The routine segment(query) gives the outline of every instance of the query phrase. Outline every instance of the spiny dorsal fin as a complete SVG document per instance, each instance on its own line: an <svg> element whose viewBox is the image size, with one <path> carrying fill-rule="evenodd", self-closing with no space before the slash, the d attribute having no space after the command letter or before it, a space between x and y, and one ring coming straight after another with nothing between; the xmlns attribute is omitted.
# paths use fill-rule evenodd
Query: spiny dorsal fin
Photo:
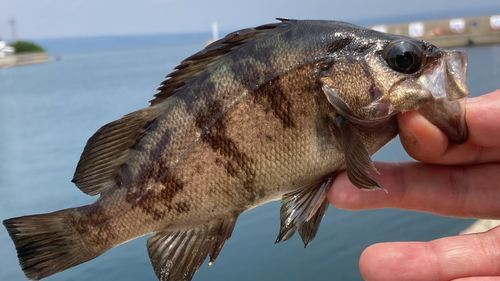
<svg viewBox="0 0 500 281"><path fill-rule="evenodd" d="M115 180L119 173L123 165L127 160L134 146L140 139L140 137L156 119L158 115L157 111L154 107L149 107L126 115L120 119L103 126L88 140L78 164L72 181L85 193L92 196L103 193L115 185Z"/></svg>
<svg viewBox="0 0 500 281"><path fill-rule="evenodd" d="M280 19L282 23L267 24L252 28L243 29L229 34L223 38L214 42L201 51L185 59L175 69L175 71L167 75L165 80L158 89L160 92L155 95L155 99L151 100L152 105L158 104L170 96L176 93L178 89L188 82L187 81L197 76L202 74L205 69L211 64L217 61L225 54L232 51L252 38L265 34L279 26L292 21L293 20Z"/></svg>
<svg viewBox="0 0 500 281"><path fill-rule="evenodd" d="M209 266L213 263L219 254L224 244L230 237L234 228L238 216L227 219L217 221L192 229L181 230L170 232L160 232L155 234L147 240L147 246L148 252L152 265L157 276L160 281L189 281L200 267L208 255L210 255L210 261Z"/></svg>

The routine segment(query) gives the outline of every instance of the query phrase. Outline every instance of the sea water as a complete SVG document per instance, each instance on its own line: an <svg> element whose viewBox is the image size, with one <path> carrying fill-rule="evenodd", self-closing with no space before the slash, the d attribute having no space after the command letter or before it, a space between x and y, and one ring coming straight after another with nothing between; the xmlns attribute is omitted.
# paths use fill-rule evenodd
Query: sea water
<svg viewBox="0 0 500 281"><path fill-rule="evenodd" d="M80 155L88 138L101 126L135 110L145 107L166 75L183 59L203 48L205 42L201 40L187 43L174 43L127 47L89 52L70 50L49 63L0 70L0 220L18 216L49 212L91 203L96 199L85 195L70 182ZM358 260L363 249L372 244L387 241L426 241L456 234L474 221L443 217L424 213L391 209L356 211L339 210L331 206L314 241L305 250L298 234L288 241L274 245L279 229L279 202L273 202L244 213L239 219L231 239L225 245L217 261L209 268L206 262L192 280L362 280L358 267ZM146 250L146 236L112 249L96 259L52 276L45 280L156 280ZM499 89L500 66L500 46L465 47L470 57L469 85L472 97ZM5 229L0 226L0 280L26 280L19 266L14 246ZM373 157L377 161L411 161L397 139Z"/></svg>

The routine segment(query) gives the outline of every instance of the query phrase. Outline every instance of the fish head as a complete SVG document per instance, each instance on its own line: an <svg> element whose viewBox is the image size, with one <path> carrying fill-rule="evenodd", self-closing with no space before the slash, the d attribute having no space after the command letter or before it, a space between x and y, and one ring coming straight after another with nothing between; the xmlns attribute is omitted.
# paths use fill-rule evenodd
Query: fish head
<svg viewBox="0 0 500 281"><path fill-rule="evenodd" d="M465 52L441 49L422 41L403 39L398 39L387 43L382 52L381 57L389 68L379 66L375 69L386 73L386 79L381 79L385 90L384 95L379 99L369 106L374 115L387 114L417 110L422 113L424 117L443 131L453 142L462 143L466 141L468 136L465 118L465 98L469 93L467 85L467 56ZM393 79L395 75L399 75L399 79Z"/></svg>
<svg viewBox="0 0 500 281"><path fill-rule="evenodd" d="M365 46L366 51L357 53L353 56L345 56L336 59L332 66L322 75L323 88L329 100L341 114L352 115L351 120L360 124L364 123L370 126L376 120L382 120L399 112L403 113L412 110L417 110L428 120L440 129L453 141L457 143L462 143L466 141L468 136L465 118L465 98L469 93L467 85L467 56L465 52L441 49L427 42L401 36L375 32L363 39L368 42ZM344 73L351 72L351 82L347 88L339 86L339 71ZM344 110L338 108L340 99L346 105Z"/></svg>

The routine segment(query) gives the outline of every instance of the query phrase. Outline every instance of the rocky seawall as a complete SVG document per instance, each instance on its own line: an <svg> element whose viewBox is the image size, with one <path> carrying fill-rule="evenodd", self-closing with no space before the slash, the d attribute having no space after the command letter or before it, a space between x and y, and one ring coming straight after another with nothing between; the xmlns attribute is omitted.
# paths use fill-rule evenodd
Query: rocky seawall
<svg viewBox="0 0 500 281"><path fill-rule="evenodd" d="M49 62L50 60L49 54L45 52L38 52L36 53L28 53L16 55L12 55L3 57L0 57L0 68L4 68L9 67L26 65L40 63Z"/></svg>

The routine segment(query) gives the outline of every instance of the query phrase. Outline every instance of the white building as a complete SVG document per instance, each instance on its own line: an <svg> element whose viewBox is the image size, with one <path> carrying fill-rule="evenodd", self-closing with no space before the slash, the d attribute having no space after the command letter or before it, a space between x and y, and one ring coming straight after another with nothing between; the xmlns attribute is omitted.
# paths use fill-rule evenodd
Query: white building
<svg viewBox="0 0 500 281"><path fill-rule="evenodd" d="M3 57L10 56L8 55L13 55L15 51L15 48L11 46L7 46L7 43L4 41L0 41L0 58Z"/></svg>

